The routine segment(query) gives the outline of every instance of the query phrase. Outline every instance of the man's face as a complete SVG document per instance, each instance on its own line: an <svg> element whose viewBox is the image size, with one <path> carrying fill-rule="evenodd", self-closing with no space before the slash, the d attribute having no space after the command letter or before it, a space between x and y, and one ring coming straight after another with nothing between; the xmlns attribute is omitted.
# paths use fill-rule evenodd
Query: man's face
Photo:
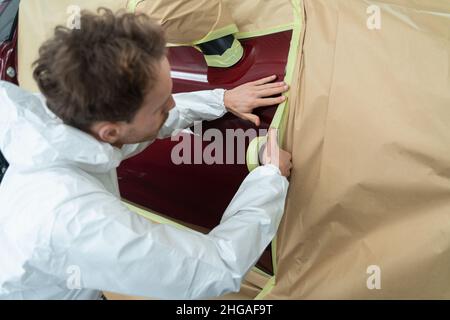
<svg viewBox="0 0 450 320"><path fill-rule="evenodd" d="M131 123L122 122L115 123L105 122L97 123L91 128L98 140L110 143L115 146L120 148L124 144L133 144L152 140L156 138L159 131L167 119L170 110L175 106L175 102L172 96L172 81L170 75L170 64L165 56L159 63L157 79L159 79L152 90L145 95L143 104L134 117Z"/></svg>

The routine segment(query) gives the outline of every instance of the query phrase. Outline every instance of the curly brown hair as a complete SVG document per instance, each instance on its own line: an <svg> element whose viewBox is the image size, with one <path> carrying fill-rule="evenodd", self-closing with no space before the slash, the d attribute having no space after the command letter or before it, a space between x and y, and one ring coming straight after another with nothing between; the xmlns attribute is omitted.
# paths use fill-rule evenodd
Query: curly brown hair
<svg viewBox="0 0 450 320"><path fill-rule="evenodd" d="M46 98L48 107L67 124L87 132L94 122L101 121L117 122L122 121L130 122L141 106L146 93L153 88L159 62L166 54L166 41L161 27L152 22L148 15L119 12L115 15L110 9L98 8L97 14L86 11L81 12L80 29L71 29L61 26L56 27L52 38L44 43L39 50L39 57L33 64L34 70L33 75L42 93Z"/></svg>

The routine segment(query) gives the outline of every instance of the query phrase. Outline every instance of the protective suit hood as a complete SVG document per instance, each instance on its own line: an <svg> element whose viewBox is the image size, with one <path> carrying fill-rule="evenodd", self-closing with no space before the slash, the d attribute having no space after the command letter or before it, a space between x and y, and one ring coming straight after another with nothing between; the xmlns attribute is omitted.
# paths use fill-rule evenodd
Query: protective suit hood
<svg viewBox="0 0 450 320"><path fill-rule="evenodd" d="M36 169L61 164L67 165L72 163L86 171L93 172L106 172L118 166L123 158L122 150L105 143L99 141L89 134L65 124L47 108L44 97L26 92L14 85L6 82L0 82L0 112L2 116L0 122L0 149L11 166Z"/></svg>

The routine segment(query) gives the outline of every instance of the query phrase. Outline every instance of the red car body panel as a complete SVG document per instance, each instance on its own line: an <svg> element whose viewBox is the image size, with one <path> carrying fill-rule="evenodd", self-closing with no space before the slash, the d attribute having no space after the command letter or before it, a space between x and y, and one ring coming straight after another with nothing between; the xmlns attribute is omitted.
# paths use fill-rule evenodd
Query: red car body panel
<svg viewBox="0 0 450 320"><path fill-rule="evenodd" d="M248 172L246 164L187 164L175 165L171 160L171 149L180 142L169 139L156 141L140 154L122 163L118 170L119 182L122 197L130 201L167 216L192 224L211 229L218 225L223 214ZM177 47L169 49L169 59L173 71L207 75L208 83L185 80L173 79L175 93L221 88L229 89L244 83L274 74L280 79L284 78L291 36L291 31L279 33L244 40L240 40L246 52L243 58L237 65L227 69L208 68L201 53L192 47ZM224 133L226 129L258 129L249 122L237 118L231 114L226 114L223 118L203 123L203 129L215 128ZM276 110L276 106L258 109L255 113L261 117L261 128L268 128ZM272 273L270 250L266 250L258 265L267 272ZM200 137L187 134L193 147L196 139L204 148L212 142L202 141Z"/></svg>
<svg viewBox="0 0 450 320"><path fill-rule="evenodd" d="M17 28L14 28L12 34L12 38L0 43L0 79L3 80L18 84L17 79L17 49L16 51L17 45ZM16 74L14 77L10 77L7 73L8 68L13 67ZM0 10L1 13L1 7Z"/></svg>

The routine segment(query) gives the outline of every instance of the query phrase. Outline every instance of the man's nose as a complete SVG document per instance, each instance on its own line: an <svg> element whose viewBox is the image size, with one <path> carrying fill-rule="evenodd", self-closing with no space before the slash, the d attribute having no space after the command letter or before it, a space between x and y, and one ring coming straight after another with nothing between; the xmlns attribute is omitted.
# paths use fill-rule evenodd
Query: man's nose
<svg viewBox="0 0 450 320"><path fill-rule="evenodd" d="M169 110L170 110L174 108L176 104L174 99L172 95L170 98L169 105L170 103Z"/></svg>

